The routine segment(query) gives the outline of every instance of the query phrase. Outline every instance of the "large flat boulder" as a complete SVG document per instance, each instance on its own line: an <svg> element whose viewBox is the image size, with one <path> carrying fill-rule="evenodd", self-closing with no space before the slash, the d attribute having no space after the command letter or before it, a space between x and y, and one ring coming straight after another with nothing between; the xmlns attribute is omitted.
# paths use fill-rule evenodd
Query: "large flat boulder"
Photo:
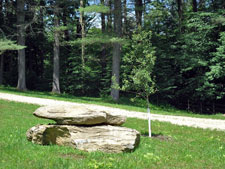
<svg viewBox="0 0 225 169"><path fill-rule="evenodd" d="M47 106L38 108L33 114L38 117L43 118L50 119L56 121L57 124L68 125L97 125L102 124L117 125L121 125L126 122L126 117L120 115L116 115L109 112L98 110L92 109L82 106L61 105L57 106Z"/></svg>
<svg viewBox="0 0 225 169"><path fill-rule="evenodd" d="M98 151L113 153L128 152L134 150L137 145L139 144L140 140L140 133L136 130L123 127L106 125L89 127L74 126L68 125L38 125L33 127L27 131L27 139L32 142L38 144L43 145L58 144L56 145L70 146L77 149L82 150L89 151L87 152Z"/></svg>

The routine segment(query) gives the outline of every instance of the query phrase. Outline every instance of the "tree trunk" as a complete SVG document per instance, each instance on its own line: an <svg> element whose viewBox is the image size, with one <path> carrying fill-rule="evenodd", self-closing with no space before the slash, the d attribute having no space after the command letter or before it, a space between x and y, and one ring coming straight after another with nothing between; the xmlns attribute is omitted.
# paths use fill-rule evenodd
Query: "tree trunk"
<svg viewBox="0 0 225 169"><path fill-rule="evenodd" d="M3 26L4 24L4 20L3 7L3 1L0 1L0 22Z"/></svg>
<svg viewBox="0 0 225 169"><path fill-rule="evenodd" d="M106 45L104 44L102 45L101 60L101 70L102 70L101 74L101 78L104 79L105 79L106 73L107 72L106 67L107 66L106 63ZM101 19L102 33L104 34L106 29L105 18L105 14L103 13L101 13ZM104 3L105 5L104 0L101 0L101 4L104 5Z"/></svg>
<svg viewBox="0 0 225 169"><path fill-rule="evenodd" d="M102 31L104 34L105 30L105 14L103 13L101 13L101 19ZM101 0L101 4L104 5L104 3L105 5L104 0Z"/></svg>
<svg viewBox="0 0 225 169"><path fill-rule="evenodd" d="M67 27L68 26L67 19L69 16L66 9L64 9L63 12L62 21L64 26ZM67 28L64 32L65 40L68 41L70 40L70 36L69 31ZM67 47L68 49L69 44Z"/></svg>
<svg viewBox="0 0 225 169"><path fill-rule="evenodd" d="M18 45L25 46L25 13L24 8L25 4L24 0L17 0L17 32L18 36L17 37ZM22 90L26 90L26 83L25 66L26 68L25 59L25 49L20 49L22 50L18 50L18 80L17 89Z"/></svg>
<svg viewBox="0 0 225 169"><path fill-rule="evenodd" d="M55 93L60 93L60 90L59 75L60 77L59 73L60 69L59 71L59 60L60 52L60 48L59 43L60 45L59 38L59 31L58 29L60 25L59 20L59 9L57 5L55 5L54 10L54 25L55 29L54 34L54 51L53 68L53 79L52 92Z"/></svg>
<svg viewBox="0 0 225 169"><path fill-rule="evenodd" d="M81 45L81 61L82 65L81 74L81 80L82 88L81 92L84 94L85 93L84 88L84 84L85 84L84 82L85 74L84 70L85 72L84 68L85 70L85 45L82 41ZM85 23L84 16L84 12L80 12L80 18L81 32L81 36L82 40L85 38ZM86 0L80 0L80 7L83 8L85 7L85 3L84 1Z"/></svg>
<svg viewBox="0 0 225 169"><path fill-rule="evenodd" d="M183 0L177 0L177 4L178 10L177 10L179 18L179 27L180 33L182 31L182 27L183 13Z"/></svg>
<svg viewBox="0 0 225 169"><path fill-rule="evenodd" d="M76 39L81 38L81 28L79 16L78 18L75 13L76 28Z"/></svg>
<svg viewBox="0 0 225 169"><path fill-rule="evenodd" d="M128 29L127 31L128 26L127 17L127 0L124 0L123 3L123 15L124 13L123 17L124 21L123 28L123 35L127 35L128 33Z"/></svg>
<svg viewBox="0 0 225 169"><path fill-rule="evenodd" d="M109 8L110 9L108 14L107 17L108 21L107 24L107 28L108 32L111 32L112 30L112 1L110 0L108 0L108 4L107 4Z"/></svg>
<svg viewBox="0 0 225 169"><path fill-rule="evenodd" d="M116 81L112 81L112 87L116 82L119 86L119 79L120 67L121 49L121 45L118 43L114 43L113 48L113 55L112 72L112 76L114 76ZM117 36L117 37L121 37L122 28L122 24L121 7L121 0L114 0L114 31ZM111 91L111 95L114 101L118 102L119 100L119 89L116 89L112 88Z"/></svg>
<svg viewBox="0 0 225 169"><path fill-rule="evenodd" d="M80 12L80 18L81 32L81 37L82 39L85 38L85 23L84 16L84 12ZM85 61L84 57L85 53L85 47L84 43L80 44L82 45L81 48L81 54L82 68L83 69L85 65ZM84 2L84 0L80 0L80 7L83 8L85 7Z"/></svg>
<svg viewBox="0 0 225 169"><path fill-rule="evenodd" d="M179 20L182 20L183 16L183 0L177 0L177 4L178 10Z"/></svg>
<svg viewBox="0 0 225 169"><path fill-rule="evenodd" d="M3 78L4 64L4 55L2 54L1 53L1 57L0 60L1 58L0 63L0 85L4 84L3 83Z"/></svg>
<svg viewBox="0 0 225 169"><path fill-rule="evenodd" d="M197 0L192 0L192 4L193 12L197 12Z"/></svg>
<svg viewBox="0 0 225 169"><path fill-rule="evenodd" d="M147 8L146 7L147 1L145 0L143 2L143 22L145 25L145 19L147 15L147 11L146 10Z"/></svg>
<svg viewBox="0 0 225 169"><path fill-rule="evenodd" d="M199 10L203 10L203 8L204 10L205 0L200 0L199 3ZM224 2L224 7L225 5L225 0ZM197 2L195 3L197 4ZM198 5L196 5L196 6L197 6Z"/></svg>
<svg viewBox="0 0 225 169"><path fill-rule="evenodd" d="M142 20L143 6L142 0L135 0L135 9L136 21L137 27L141 27L142 25Z"/></svg>
<svg viewBox="0 0 225 169"><path fill-rule="evenodd" d="M40 78L43 78L44 72L44 62L45 56L44 58L45 53L44 49L42 49L39 51L40 59L40 66L37 66L37 68L36 72ZM44 22L44 9L42 8L40 8L40 24L41 32L40 36L43 37L40 39L44 39L44 35L41 33L44 32L45 27ZM44 6L46 5L44 0L41 0L40 2L40 6ZM41 47L43 46L45 45L41 45Z"/></svg>
<svg viewBox="0 0 225 169"><path fill-rule="evenodd" d="M0 57L1 55L0 62L0 85L2 85L3 81L3 73L4 59L3 52L2 54L0 50ZM4 20L3 15L4 17L2 10L3 5L3 1L0 1L0 23L4 24Z"/></svg>

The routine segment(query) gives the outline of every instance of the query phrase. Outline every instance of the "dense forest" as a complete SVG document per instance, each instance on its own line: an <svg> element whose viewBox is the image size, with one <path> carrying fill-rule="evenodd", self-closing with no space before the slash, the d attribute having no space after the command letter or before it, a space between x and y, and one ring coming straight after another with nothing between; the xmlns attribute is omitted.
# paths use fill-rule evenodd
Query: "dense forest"
<svg viewBox="0 0 225 169"><path fill-rule="evenodd" d="M111 0L33 0L0 0L0 85L13 86L20 90L28 90L51 91L55 93L67 93L80 96L93 96L97 97L111 95L114 100L118 101L121 95L127 96L147 90L150 95L150 100L157 102L166 102L182 108L183 103L191 102L221 104L225 103L225 0ZM116 84L119 88L111 87Z"/></svg>

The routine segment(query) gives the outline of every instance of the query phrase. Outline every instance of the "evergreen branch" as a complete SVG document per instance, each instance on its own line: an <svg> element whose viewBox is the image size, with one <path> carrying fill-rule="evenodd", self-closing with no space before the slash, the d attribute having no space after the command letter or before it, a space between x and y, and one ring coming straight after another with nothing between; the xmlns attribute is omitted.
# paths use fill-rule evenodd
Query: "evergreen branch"
<svg viewBox="0 0 225 169"><path fill-rule="evenodd" d="M79 12L83 12L90 13L94 12L101 13L109 13L110 10L109 7L105 6L101 4L102 5L94 5L88 6L84 8L80 7L82 8L79 8Z"/></svg>

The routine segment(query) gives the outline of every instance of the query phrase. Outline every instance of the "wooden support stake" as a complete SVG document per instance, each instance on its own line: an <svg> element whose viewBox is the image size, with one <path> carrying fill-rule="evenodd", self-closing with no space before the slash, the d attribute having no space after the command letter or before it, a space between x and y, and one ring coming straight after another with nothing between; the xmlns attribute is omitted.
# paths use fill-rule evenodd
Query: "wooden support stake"
<svg viewBox="0 0 225 169"><path fill-rule="evenodd" d="M151 119L150 108L147 109L148 117L148 125L149 133L149 137L151 137Z"/></svg>

